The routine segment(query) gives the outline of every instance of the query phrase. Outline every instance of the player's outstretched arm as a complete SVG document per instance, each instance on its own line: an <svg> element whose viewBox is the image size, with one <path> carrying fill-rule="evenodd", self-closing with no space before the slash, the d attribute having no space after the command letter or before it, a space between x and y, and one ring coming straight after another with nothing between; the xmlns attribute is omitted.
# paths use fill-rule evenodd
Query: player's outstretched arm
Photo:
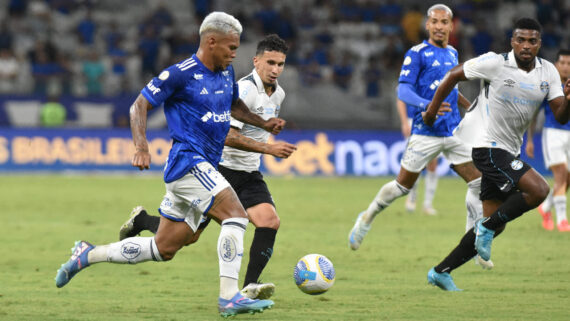
<svg viewBox="0 0 570 321"><path fill-rule="evenodd" d="M455 86L459 81L463 81L467 79L463 70L463 64L460 64L451 69L445 76L442 80L437 89L432 100L427 107L426 111L421 113L425 124L429 126L432 126L436 119L438 113L442 112L443 104L442 106L443 101L450 93ZM449 106L446 108L450 110Z"/></svg>
<svg viewBox="0 0 570 321"><path fill-rule="evenodd" d="M139 95L129 110L131 131L135 148L135 153L133 157L132 164L134 167L138 167L140 170L149 169L150 163L150 155L148 147L148 143L146 137L146 133L147 111L153 108L152 106L142 94Z"/></svg>
<svg viewBox="0 0 570 321"><path fill-rule="evenodd" d="M250 124L254 126L262 128L267 131L273 134L278 134L284 127L286 122L282 119L278 118L272 118L265 120L257 114L252 113L242 100L238 98L237 100L232 103L231 110L231 116L240 121L246 123Z"/></svg>
<svg viewBox="0 0 570 321"><path fill-rule="evenodd" d="M549 101L549 105L557 121L562 124L566 124L570 117L570 107L568 102L570 99L570 78L565 83L563 89L564 96L561 96Z"/></svg>
<svg viewBox="0 0 570 321"><path fill-rule="evenodd" d="M258 141L245 136L241 134L238 130L234 128L230 128L227 136L225 141L225 145L238 149L251 152L254 152L272 155L276 157L283 158L287 158L296 150L296 146L292 144L285 142L276 142L271 144Z"/></svg>

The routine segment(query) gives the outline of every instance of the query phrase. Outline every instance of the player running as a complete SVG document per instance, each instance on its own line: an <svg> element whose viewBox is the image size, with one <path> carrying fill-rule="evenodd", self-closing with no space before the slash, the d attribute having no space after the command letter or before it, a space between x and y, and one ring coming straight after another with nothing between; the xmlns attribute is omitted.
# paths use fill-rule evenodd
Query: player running
<svg viewBox="0 0 570 321"><path fill-rule="evenodd" d="M284 142L267 143L270 134L260 128L245 124L232 118L219 169L220 173L225 177L236 192L241 203L247 211L249 219L256 228L249 253L250 257L241 294L249 298L268 299L274 292L276 286L272 283L260 283L259 278L272 255L277 231L280 225L280 220L275 208L273 199L259 170L261 153L287 159L296 149L294 145ZM284 40L275 35L269 35L258 43L256 54L253 58L254 69L250 74L238 81L240 96L251 112L258 114L265 119L278 116L285 94L277 80L283 71L288 47ZM159 217L149 215L141 206L133 210L130 217L120 229L120 239L136 235L145 229L155 233L159 226ZM201 233L208 223L209 219L199 226L197 234Z"/></svg>
<svg viewBox="0 0 570 321"><path fill-rule="evenodd" d="M131 107L131 129L136 150L132 164L142 170L150 168L150 156L145 135L147 111L164 103L164 108L173 144L164 171L166 193L160 206L160 225L155 237L131 237L115 243L95 246L85 241L77 242L72 251L72 256L58 271L56 278L56 287L64 287L74 275L92 264L103 262L134 264L147 261L167 261L172 259L178 250L195 240L199 222L208 215L221 224L217 250L219 262L220 287L218 306L221 316L259 312L274 305L272 300L254 300L243 297L238 288L238 279L243 253L243 239L248 220L247 216L234 191L226 180L217 170L225 140L230 126L230 115L239 120L262 128L276 135L286 123L278 118L264 119L250 111L240 98L231 63L240 44L241 24L232 16L222 12L213 12L204 19L200 27L200 43L197 53L191 57L166 69L148 83Z"/></svg>
<svg viewBox="0 0 570 321"><path fill-rule="evenodd" d="M482 79L484 83L476 107L484 109L482 121L464 124L469 128L476 129L473 133L482 133L476 140L472 153L474 163L482 173L481 196L485 218L477 221L476 225L465 234L456 248L440 263L429 271L427 277L429 283L448 291L459 291L449 273L477 254L486 260L491 258L491 246L493 239L503 231L507 223L540 204L548 195L549 187L545 179L528 164L519 158L523 135L541 104L546 98L557 122L566 123L570 115L568 104L570 97L570 80L566 81L563 91L559 75L555 67L549 62L536 56L541 46L540 25L536 20L529 18L521 18L515 24L511 41L512 51L504 54L498 54L491 52L470 60L452 69L442 81L423 117L426 124L431 125L435 122L438 108L443 100L456 86L459 81ZM465 121L476 120L476 118L466 118Z"/></svg>
<svg viewBox="0 0 570 321"><path fill-rule="evenodd" d="M457 105L468 108L471 103L454 88L439 106L439 117L433 126L425 126L420 112L415 114L412 132L401 161L401 169L396 179L384 185L365 211L359 214L353 227L349 234L349 245L351 249L358 250L375 217L396 199L409 193L420 173L429 161L441 153L452 163L454 171L467 182L468 188L466 196L467 218L469 224L474 224L475 220L482 217L482 207L479 198L481 174L474 166L471 157L471 149L452 134L461 119ZM446 72L457 65L457 51L448 44L449 35L452 30L452 13L448 6L437 4L428 9L427 14L426 28L429 33L429 39L413 47L406 53L399 79L398 97L407 104L425 109ZM490 267L492 263L481 262L483 266Z"/></svg>

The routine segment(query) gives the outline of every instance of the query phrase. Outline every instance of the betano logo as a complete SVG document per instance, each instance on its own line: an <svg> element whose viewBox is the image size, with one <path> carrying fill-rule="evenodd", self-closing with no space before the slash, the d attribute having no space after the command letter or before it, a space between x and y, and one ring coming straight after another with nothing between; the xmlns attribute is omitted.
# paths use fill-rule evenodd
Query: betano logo
<svg viewBox="0 0 570 321"><path fill-rule="evenodd" d="M228 122L230 121L231 111L227 111L222 114L218 114L210 112L207 112L206 114L201 117L202 122L206 122L212 118L215 123L224 122Z"/></svg>

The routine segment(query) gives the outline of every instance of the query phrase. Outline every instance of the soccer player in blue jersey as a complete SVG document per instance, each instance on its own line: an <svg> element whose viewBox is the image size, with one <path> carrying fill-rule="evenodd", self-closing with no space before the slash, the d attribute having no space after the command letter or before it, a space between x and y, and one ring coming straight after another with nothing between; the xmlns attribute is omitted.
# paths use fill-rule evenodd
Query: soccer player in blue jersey
<svg viewBox="0 0 570 321"><path fill-rule="evenodd" d="M425 126L420 112L414 115L414 123L411 135L401 161L401 169L396 179L384 185L367 208L359 214L353 227L349 234L349 247L355 251L359 248L375 217L396 199L409 193L420 173L429 162L441 152L452 163L454 171L468 183L468 189L466 197L467 217L467 225L473 225L476 220L482 216L482 206L479 198L481 174L473 165L470 148L452 134L461 119L457 104L467 109L471 103L455 88L440 106L440 116L433 126ZM410 105L415 106L422 111L427 107L445 73L458 64L457 51L448 44L449 35L452 30L452 13L448 6L437 4L428 9L427 14L426 28L429 34L429 39L413 47L406 53L399 79L398 98ZM492 267L491 262L478 262L484 267Z"/></svg>
<svg viewBox="0 0 570 321"><path fill-rule="evenodd" d="M281 158L288 158L296 149L295 145L282 141L268 142L270 134L264 130L232 119L222 156L223 159L219 166L219 170L236 192L240 201L248 213L249 219L256 228L249 253L249 260L246 272L242 294L253 299L268 299L274 292L276 286L272 283L260 283L260 276L273 254L273 247L280 222L272 197L259 169L261 154L266 154ZM238 81L240 96L251 111L267 119L278 116L286 93L277 81L283 71L288 47L283 39L274 34L267 36L259 42L253 59L254 69L251 73ZM145 229L155 233L159 226L159 217L150 215L139 205L132 212L129 218L120 229L120 239L135 236ZM208 224L209 220L200 223L196 235L200 234Z"/></svg>
<svg viewBox="0 0 570 321"><path fill-rule="evenodd" d="M285 122L277 118L265 119L251 112L239 97L238 89L231 63L240 44L241 25L237 19L223 12L213 12L204 19L200 27L200 45L196 54L190 58L167 68L149 82L131 107L130 113L132 134L136 150L132 164L142 170L150 168L150 156L145 134L147 110L163 104L173 144L164 171L166 192L159 209L161 215L159 229L154 237L131 237L115 243L95 246L85 241L77 242L72 251L72 256L58 271L56 278L56 287L65 286L75 274L94 263L105 262L134 264L147 261L167 261L173 258L178 250L195 240L199 223L208 215L221 224L217 250L219 260L220 292L218 303L219 312L224 316L250 312L259 312L274 305L272 300L252 300L241 295L238 286L238 278L243 252L243 239L248 220L247 215L233 190L217 169L230 125L230 116L276 134L283 128Z"/></svg>
<svg viewBox="0 0 570 321"><path fill-rule="evenodd" d="M553 187L545 201L537 208L542 217L542 226L547 230L554 230L554 223L552 217L551 208L554 207L556 214L556 223L557 229L561 232L570 232L566 211L567 203L566 193L570 183L570 173L569 169L570 161L570 123L561 124L555 119L554 115L547 102L543 103L545 119L542 135L542 146L545 166L552 171L554 179L554 183ZM557 54L557 59L554 64L560 75L561 81L564 84L570 77L570 50L566 49L561 49ZM532 139L534 131L534 121L527 132L527 144L525 148L527 155L532 158L534 157L534 145Z"/></svg>
<svg viewBox="0 0 570 321"><path fill-rule="evenodd" d="M425 184L423 208L423 212L428 215L436 215L437 211L433 207L433 197L434 199L438 178L436 171L438 162L437 157L429 162L426 166ZM401 100L397 98L397 108L401 123L401 130L403 135L407 140L410 137L413 124L414 115L420 111L420 109L410 105L408 105ZM416 182L410 191L406 199L405 207L408 212L414 212L416 208L417 193L418 183Z"/></svg>

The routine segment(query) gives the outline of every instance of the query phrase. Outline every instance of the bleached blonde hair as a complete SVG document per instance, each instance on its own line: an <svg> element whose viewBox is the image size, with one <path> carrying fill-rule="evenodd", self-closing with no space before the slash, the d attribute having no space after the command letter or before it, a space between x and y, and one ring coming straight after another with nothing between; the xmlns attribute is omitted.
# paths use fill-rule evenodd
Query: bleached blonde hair
<svg viewBox="0 0 570 321"><path fill-rule="evenodd" d="M436 4L432 6L427 10L427 16L430 17L431 13L435 10L443 10L447 13L449 14L450 18L453 18L453 14L451 9L446 5L442 4Z"/></svg>
<svg viewBox="0 0 570 321"><path fill-rule="evenodd" d="M237 32L240 36L243 30L241 23L233 16L223 12L216 11L211 13L206 16L201 25L199 31L200 36L208 32L217 32L227 34L234 32Z"/></svg>

